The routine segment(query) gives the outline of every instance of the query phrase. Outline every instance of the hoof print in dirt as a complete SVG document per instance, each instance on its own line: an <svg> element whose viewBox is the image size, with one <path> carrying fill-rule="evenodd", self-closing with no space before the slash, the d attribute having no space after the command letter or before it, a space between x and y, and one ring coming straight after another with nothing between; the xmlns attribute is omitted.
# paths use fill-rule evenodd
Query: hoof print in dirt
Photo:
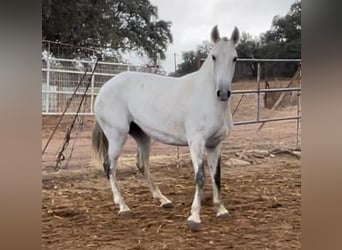
<svg viewBox="0 0 342 250"><path fill-rule="evenodd" d="M194 232L196 232L200 231L200 223L195 222L188 220L187 223L188 227Z"/></svg>
<svg viewBox="0 0 342 250"><path fill-rule="evenodd" d="M167 203L161 204L161 207L164 208L173 208L173 204L171 202Z"/></svg>

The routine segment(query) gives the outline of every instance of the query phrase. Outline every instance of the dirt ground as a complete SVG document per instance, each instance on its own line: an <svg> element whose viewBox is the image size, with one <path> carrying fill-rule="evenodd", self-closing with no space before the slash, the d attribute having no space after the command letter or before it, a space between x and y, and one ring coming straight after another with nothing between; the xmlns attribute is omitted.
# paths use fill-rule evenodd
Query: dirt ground
<svg viewBox="0 0 342 250"><path fill-rule="evenodd" d="M267 123L261 131L256 135L257 124L234 127L229 137L225 139L222 156L222 200L231 215L227 218L216 218L212 201L211 182L206 171L206 185L204 198L202 202L201 217L202 223L200 232L193 232L186 226L195 189L193 171L188 149L180 148L179 159L176 155L176 148L153 142L151 153L151 173L162 191L173 203L173 208L163 209L153 199L146 182L135 167L135 153L136 147L134 142L130 137L126 142L117 173L119 186L127 204L132 210L132 216L125 218L118 217L118 208L114 206L110 186L101 168L95 165L91 158L91 129L93 125L93 117L83 117L84 129L77 134L77 125L65 154L66 158L62 165L62 169L58 171L54 170L56 155L62 144L66 128L70 123L70 118L65 118L42 158L42 249L300 249L300 222L301 180L299 151L292 151L297 148L296 122L292 121ZM234 120L252 120L255 113L255 97L245 97L234 117ZM43 117L42 146L44 146L59 117ZM289 107L275 112L272 117L296 115L297 107ZM265 117L269 114L269 110L262 109L261 115ZM233 108L240 98L233 96Z"/></svg>

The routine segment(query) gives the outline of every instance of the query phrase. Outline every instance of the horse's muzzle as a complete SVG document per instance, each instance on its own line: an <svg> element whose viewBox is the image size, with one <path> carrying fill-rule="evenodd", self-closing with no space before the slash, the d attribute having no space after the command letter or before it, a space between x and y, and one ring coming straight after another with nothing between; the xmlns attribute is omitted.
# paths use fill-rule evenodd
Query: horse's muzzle
<svg viewBox="0 0 342 250"><path fill-rule="evenodd" d="M229 91L229 90L225 92L226 91L222 91L218 90L217 92L217 96L220 101L228 101L228 100L231 95L231 91Z"/></svg>

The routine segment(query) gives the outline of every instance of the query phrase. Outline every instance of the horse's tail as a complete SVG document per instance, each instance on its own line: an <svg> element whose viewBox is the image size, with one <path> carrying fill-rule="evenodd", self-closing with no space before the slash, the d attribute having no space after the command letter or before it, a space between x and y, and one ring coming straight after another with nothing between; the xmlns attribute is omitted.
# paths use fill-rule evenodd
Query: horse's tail
<svg viewBox="0 0 342 250"><path fill-rule="evenodd" d="M99 163L101 162L103 166L106 173L108 180L109 178L109 169L110 165L108 159L108 140L99 124L96 119L94 130L93 128L92 137L92 146L94 153L95 158L97 159Z"/></svg>

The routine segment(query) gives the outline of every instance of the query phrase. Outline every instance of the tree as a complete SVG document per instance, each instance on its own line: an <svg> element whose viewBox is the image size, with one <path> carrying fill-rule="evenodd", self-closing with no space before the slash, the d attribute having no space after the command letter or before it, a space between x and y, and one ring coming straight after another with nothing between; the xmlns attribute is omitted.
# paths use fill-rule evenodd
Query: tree
<svg viewBox="0 0 342 250"><path fill-rule="evenodd" d="M271 29L263 34L261 34L261 44L257 54L259 58L301 58L301 1L297 1L292 4L288 13L284 17L276 16L273 19ZM280 63L267 63L267 75L291 77L297 69L298 66L297 63L289 62L284 62Z"/></svg>
<svg viewBox="0 0 342 250"><path fill-rule="evenodd" d="M190 50L192 51L187 51L182 53L183 63L179 64L178 63L178 68L175 73L174 75L177 76L181 76L198 70L202 62L208 55L212 47L212 44L208 41L203 41L201 45L197 46L197 47L196 51Z"/></svg>
<svg viewBox="0 0 342 250"><path fill-rule="evenodd" d="M189 73L193 72L199 69L201 64L207 57L213 45L210 41L203 41L201 45L197 46L197 49L188 51L182 53L183 62L180 64L178 64L178 68L175 74L170 74L176 76L182 76ZM254 58L254 54L257 52L259 44L255 41L252 38L248 33L242 32L240 41L238 47L237 45L237 50L239 57L248 58ZM254 63L245 63L244 65L240 64L237 66L235 75L238 77L242 75L246 76L246 74L252 75L256 75L256 69Z"/></svg>
<svg viewBox="0 0 342 250"><path fill-rule="evenodd" d="M171 22L162 20L158 20L158 12L157 7L153 6L148 0L77 0L73 1L63 0L43 0L42 13L42 35L43 39L71 44L78 46L104 48L111 48L115 50L132 50L136 51L140 54L145 54L155 61L160 54L161 59L165 59L165 53L168 43L172 42L172 37L170 29Z"/></svg>
<svg viewBox="0 0 342 250"><path fill-rule="evenodd" d="M282 17L276 16L273 18L271 30L268 31L261 35L261 41L263 48L263 55L269 57L271 56L279 58L300 58L301 54L301 2L297 1L291 5L290 10L286 16Z"/></svg>
<svg viewBox="0 0 342 250"><path fill-rule="evenodd" d="M258 51L260 47L260 43L253 39L251 35L245 32L243 32L242 31L240 40L236 48L238 56L241 58L254 58L258 57ZM257 73L257 70L254 62L246 62L242 64L237 64L234 76L235 76L235 79L248 76L251 77L256 77Z"/></svg>
<svg viewBox="0 0 342 250"><path fill-rule="evenodd" d="M246 32L242 32L238 46L236 47L237 53L239 58L301 58L301 1L297 1L292 4L288 13L283 17L277 16L273 17L271 29L262 34L256 39ZM181 76L197 70L201 60L206 58L210 50L211 43L207 42L203 42L197 49L185 52L183 52L183 58L184 62L178 65L178 70L172 75ZM277 77L282 76L291 77L297 69L298 65L297 63L288 62L276 63L264 63L263 71L261 73L261 77L272 76ZM256 77L257 73L257 64L253 62L243 62L236 65L234 77L236 79Z"/></svg>
<svg viewBox="0 0 342 250"><path fill-rule="evenodd" d="M245 32L243 32L242 31L240 40L236 48L239 57L244 58L254 58L256 54L259 47L259 46L258 42L253 39L251 35Z"/></svg>

